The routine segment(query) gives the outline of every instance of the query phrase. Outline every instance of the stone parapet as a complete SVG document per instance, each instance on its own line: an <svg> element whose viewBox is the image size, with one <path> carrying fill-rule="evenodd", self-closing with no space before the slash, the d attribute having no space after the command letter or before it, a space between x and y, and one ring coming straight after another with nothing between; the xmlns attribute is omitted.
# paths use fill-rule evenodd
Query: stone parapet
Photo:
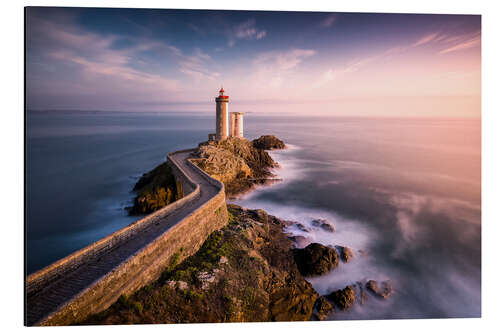
<svg viewBox="0 0 500 333"><path fill-rule="evenodd" d="M228 215L225 198L224 185L211 177L188 160L186 164L217 189L216 194L201 206L193 210L151 242L123 260L118 266L104 275L39 321L32 324L39 325L67 325L82 320L91 314L104 310L118 299L121 294L129 295L146 284L158 279L161 273L170 263L174 255L179 257L180 261L196 252L211 232L221 228L228 222ZM181 208L189 205L200 198L200 188L183 169L171 156L186 150L170 154L166 157L176 173L179 173L190 190L189 194L167 206L60 260L47 267L28 276L26 280L26 292L28 298L50 284L78 267L107 253L117 246L125 244L127 240Z"/></svg>

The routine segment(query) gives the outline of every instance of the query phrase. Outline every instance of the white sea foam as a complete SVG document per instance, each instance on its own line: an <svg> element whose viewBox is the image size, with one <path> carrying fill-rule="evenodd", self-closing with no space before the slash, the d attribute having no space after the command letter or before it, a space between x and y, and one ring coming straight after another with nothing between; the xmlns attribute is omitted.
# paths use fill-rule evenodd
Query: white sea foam
<svg viewBox="0 0 500 333"><path fill-rule="evenodd" d="M332 163L299 159L294 153L302 148L295 146L290 149L271 152L271 156L280 164L281 168L273 170L283 181L270 186L262 186L250 193L232 202L251 209L260 208L277 217L303 224L310 232L302 231L294 224L284 230L294 236L304 236L306 240L299 243L302 247L314 242L332 246L339 245L351 247L355 257L348 263L341 262L337 268L322 276L306 278L319 294L323 295L359 282L364 283L371 279L379 281L390 280L393 288L393 296L388 299L381 300L367 292L367 299L361 307L359 301L348 311L338 311L329 319L369 319L396 318L455 317L480 316L480 296L477 292L477 279L473 276L465 275L452 265L444 261L441 269L427 276L418 269L415 275L410 275L399 266L392 263L393 260L404 261L409 251L413 254L426 238L415 218L424 210L436 214L443 212L448 216L455 216L454 223L463 229L461 238L476 237L476 230L472 227L464 228L465 220L480 220L480 207L458 199L419 195L388 189L369 187L369 190L383 194L394 211L395 223L393 227L398 230L393 234L389 230L387 236L398 235L402 241L395 241L395 250L384 257L379 257L378 241L382 231L375 229L376 224L346 218L330 210L309 208L268 199L287 190L286 185L302 180L309 171L332 166L354 170L362 167L362 163ZM311 224L312 219L324 218L336 227L333 234ZM332 178L324 180L319 186L327 184L338 184L341 180ZM432 267L432 258L421 258L423 262L421 267Z"/></svg>
<svg viewBox="0 0 500 333"><path fill-rule="evenodd" d="M369 249L373 240L373 230L358 221L344 218L332 212L319 209L313 209L276 203L262 198L262 194L268 191L275 191L287 184L302 177L304 172L313 162L295 158L291 152L302 149L296 145L291 149L271 152L271 156L282 166L276 170L277 176L283 178L283 182L270 186L263 186L244 196L231 202L252 209L264 209L270 214L285 220L288 220L303 224L310 232L298 229L295 224L285 228L285 232L295 236L306 236L306 241L303 245L315 242L328 246L345 245L354 251L354 259L348 263L340 263L339 267L324 276L307 278L319 294L323 295L360 281L366 281L367 279L386 280L390 278L387 274L379 269L376 265ZM315 219L319 218L328 220L335 227L335 232L329 232L311 223Z"/></svg>

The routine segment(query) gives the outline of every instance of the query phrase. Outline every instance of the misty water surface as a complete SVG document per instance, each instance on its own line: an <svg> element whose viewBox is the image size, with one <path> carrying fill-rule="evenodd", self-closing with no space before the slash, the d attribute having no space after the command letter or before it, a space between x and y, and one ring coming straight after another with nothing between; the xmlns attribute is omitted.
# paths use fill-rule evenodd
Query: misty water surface
<svg viewBox="0 0 500 333"><path fill-rule="evenodd" d="M324 276L309 280L321 295L363 279L392 279L395 292L388 301L369 300L365 305L333 316L338 319L476 317L481 314L481 159L480 120L357 118L319 117L313 118L262 116L249 113L245 116L245 136L252 139L262 134L275 134L291 146L289 150L271 153L282 166L277 172L283 181L273 186L263 187L236 201L243 206L266 209L271 214L308 224L312 218L326 218L335 224L336 232L331 234L314 229L307 236L310 240L332 245L348 245L356 251L355 259ZM151 113L28 112L27 120L27 272L32 272L132 222L133 218L127 216L124 207L131 204L133 185L140 175L163 161L167 152L196 146L215 127L213 114L172 115ZM291 233L300 234L299 230L289 229Z"/></svg>

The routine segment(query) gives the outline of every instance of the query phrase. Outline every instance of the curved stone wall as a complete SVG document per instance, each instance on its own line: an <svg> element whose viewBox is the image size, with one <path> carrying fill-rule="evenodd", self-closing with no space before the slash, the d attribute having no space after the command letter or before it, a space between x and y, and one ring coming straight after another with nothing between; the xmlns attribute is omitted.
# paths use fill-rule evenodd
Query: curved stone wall
<svg viewBox="0 0 500 333"><path fill-rule="evenodd" d="M160 219L164 218L181 206L190 201L196 200L200 194L199 186L191 180L189 176L180 171L179 166L170 159L170 161L177 171L175 176L184 178L183 183L187 183L190 190L189 194L165 207L144 217L117 231L93 243L82 249L75 252L28 276L26 280L26 293L28 297L37 292L42 288L61 277L68 272L73 270L92 259L112 249L116 246L126 241L152 224L156 223Z"/></svg>
<svg viewBox="0 0 500 333"><path fill-rule="evenodd" d="M211 232L221 228L228 222L228 216L225 199L224 185L204 172L188 160L187 164L211 184L217 188L217 194L211 198L200 207L192 211L178 222L145 246L127 258L119 265L86 288L36 324L41 325L66 325L83 319L90 314L102 311L117 300L121 294L129 295L144 285L157 279L170 262L174 255L179 254L180 261L196 252ZM200 198L200 188L171 156L177 153L187 151L178 151L166 157L188 186L191 192L181 199L82 249L29 276L26 281L26 291L28 297L79 266L109 251L114 247L126 241L146 228L172 213L181 207L191 204Z"/></svg>

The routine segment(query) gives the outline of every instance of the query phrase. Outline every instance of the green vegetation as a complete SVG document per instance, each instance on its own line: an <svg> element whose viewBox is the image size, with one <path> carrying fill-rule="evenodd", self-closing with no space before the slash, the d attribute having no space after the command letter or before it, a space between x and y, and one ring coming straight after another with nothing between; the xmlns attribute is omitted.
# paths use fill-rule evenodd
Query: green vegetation
<svg viewBox="0 0 500 333"><path fill-rule="evenodd" d="M180 256L182 251L182 247L180 252L178 252L174 253L169 262L169 264L166 270L162 272L160 279L162 281L166 281L171 273L177 265L179 262Z"/></svg>
<svg viewBox="0 0 500 333"><path fill-rule="evenodd" d="M228 211L228 227L233 227L231 226L235 225L235 218L233 214L229 209Z"/></svg>
<svg viewBox="0 0 500 333"><path fill-rule="evenodd" d="M163 281L171 280L178 281L184 281L190 284L199 284L197 277L198 274L203 271L211 271L219 262L222 257L230 258L234 249L234 244L230 239L224 240L224 229L211 233L198 251L195 256L189 257L174 270L167 269L163 274Z"/></svg>
<svg viewBox="0 0 500 333"><path fill-rule="evenodd" d="M103 312L90 316L82 324L174 323L260 321L285 320L306 320L310 318L317 295L308 282L301 277L294 263L291 251L291 243L282 232L283 225L281 221L260 211L244 210L234 205L228 205L229 223L222 229L211 233L196 253L180 262L183 250L173 255L167 267L157 281L144 287L129 297L121 296L116 303Z"/></svg>

